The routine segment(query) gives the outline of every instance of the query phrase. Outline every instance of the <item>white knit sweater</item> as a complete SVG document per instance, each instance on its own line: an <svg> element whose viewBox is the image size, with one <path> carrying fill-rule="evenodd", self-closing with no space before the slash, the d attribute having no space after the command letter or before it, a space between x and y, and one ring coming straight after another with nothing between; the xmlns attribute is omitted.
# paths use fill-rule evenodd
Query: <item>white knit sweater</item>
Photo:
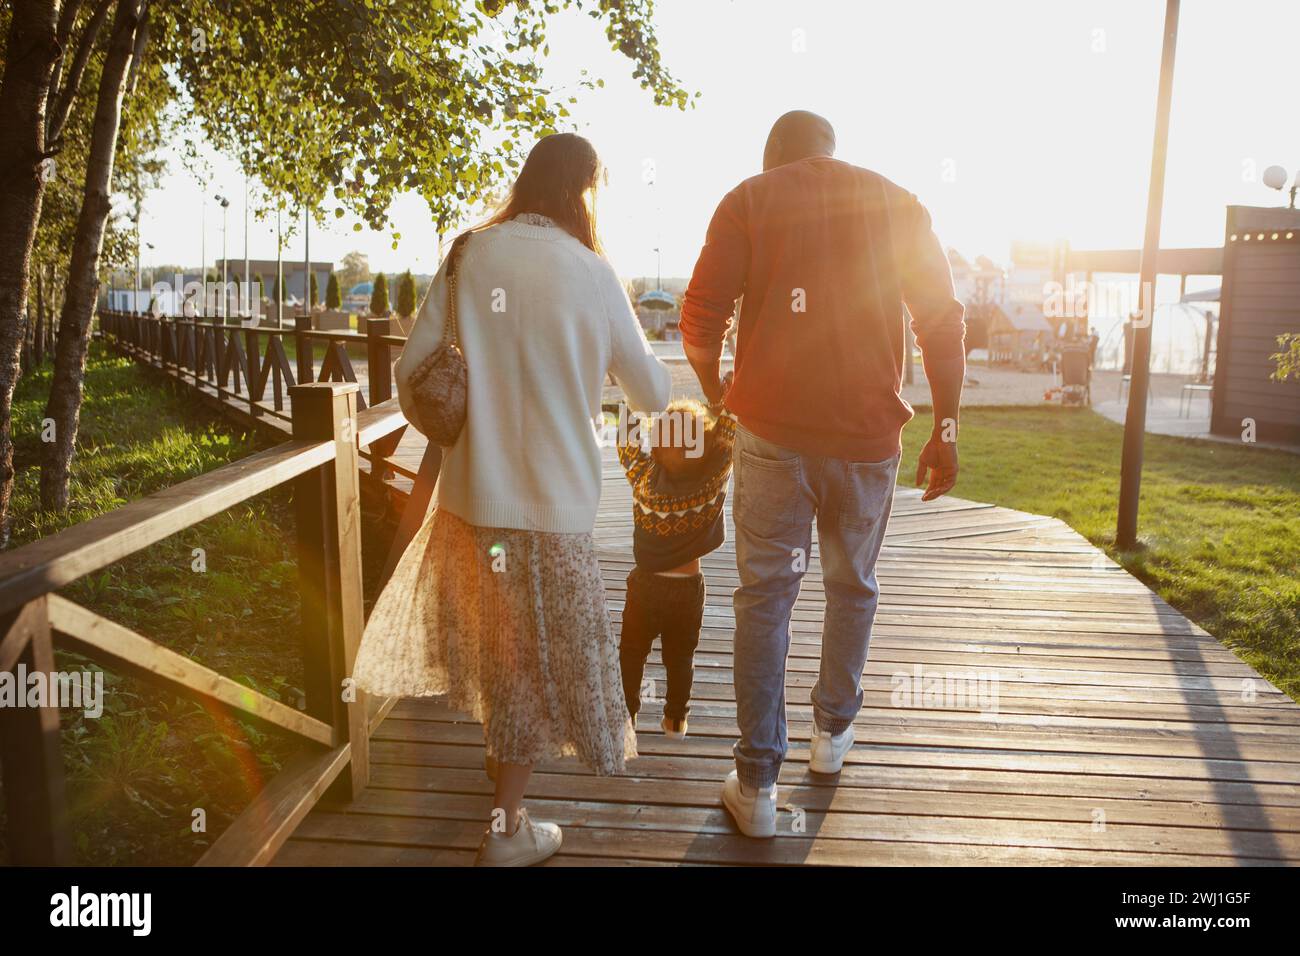
<svg viewBox="0 0 1300 956"><path fill-rule="evenodd" d="M594 422L599 419L604 376L612 371L633 410L662 411L669 399L671 379L668 369L653 355L625 291L611 265L560 228L515 220L488 228L466 241L458 269L458 316L461 344L469 368L467 423L456 444L445 452L436 490L436 504L473 525L569 533L592 531L600 493L601 457ZM443 340L447 289L445 260L435 277L395 371L400 406L414 422L408 376Z"/></svg>

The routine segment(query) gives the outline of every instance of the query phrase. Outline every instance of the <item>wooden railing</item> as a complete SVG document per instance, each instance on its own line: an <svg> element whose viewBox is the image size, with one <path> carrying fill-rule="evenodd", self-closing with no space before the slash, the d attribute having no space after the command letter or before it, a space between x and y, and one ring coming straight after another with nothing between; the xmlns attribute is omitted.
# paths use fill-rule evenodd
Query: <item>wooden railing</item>
<svg viewBox="0 0 1300 956"><path fill-rule="evenodd" d="M367 374L357 398L359 410L393 399L392 350L405 344L405 336L393 335L391 318L365 318L365 332L315 330L308 315L297 316L291 329L229 325L221 319L188 319L104 310L99 312L99 333L107 345L161 371L193 389L200 399L221 407L223 413L267 432L291 433L291 388L313 382L359 382L352 359L365 355ZM365 454L377 476L398 472L414 480L416 472L389 459L403 436L401 428ZM319 364L315 353L322 342L324 346ZM293 361L285 342L292 344Z"/></svg>
<svg viewBox="0 0 1300 956"><path fill-rule="evenodd" d="M214 843L199 863L209 865L259 864L267 862L326 791L345 799L367 785L369 736L393 702L368 700L348 680L364 626L361 553L360 461L370 456L373 477L407 424L391 392L390 346L402 342L377 324L365 335L228 328L205 323L103 313L101 329L109 344L168 372L201 394L215 393L229 408L243 381L250 418L279 412L287 397L288 441L0 556L0 671L53 672L55 644L193 699L226 707L302 738L303 748ZM283 485L292 486L299 567L305 710L291 708L54 593L58 589L257 495ZM58 701L45 700L46 707L0 707L0 756L7 807L10 858L16 864L69 863L70 843L60 748ZM426 512L441 456L436 445L429 445L387 561L385 578ZM322 379L348 378L351 367L343 348L356 339L370 345L370 406L355 382ZM304 344L314 338L330 342L319 372ZM281 337L296 335L297 370L288 364ZM264 399L268 379L275 388L269 405ZM268 342L264 352L253 346L259 335ZM250 369L247 356L264 356Z"/></svg>

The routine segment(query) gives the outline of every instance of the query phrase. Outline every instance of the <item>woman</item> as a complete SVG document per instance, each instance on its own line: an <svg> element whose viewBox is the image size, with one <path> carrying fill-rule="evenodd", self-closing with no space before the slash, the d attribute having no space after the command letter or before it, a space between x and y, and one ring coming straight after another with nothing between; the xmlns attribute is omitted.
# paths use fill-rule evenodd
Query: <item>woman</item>
<svg viewBox="0 0 1300 956"><path fill-rule="evenodd" d="M452 707L470 712L484 724L488 764L495 767L495 813L477 856L480 865L529 865L553 855L562 840L557 825L531 822L521 804L534 763L573 754L600 775L620 772L635 752L635 734L622 698L617 645L610 626L592 535L600 490L601 456L593 427L607 373L613 373L634 410L661 411L670 396L670 372L652 353L618 277L600 250L594 222L594 192L602 168L590 142L571 133L543 138L531 152L504 207L464 242L457 267L459 337L469 370L467 425L442 462L434 510L407 550L372 613L353 673L359 688L386 696L447 694ZM409 386L410 375L443 339L447 289L445 261L428 293L396 370L399 401L412 423L419 421Z"/></svg>

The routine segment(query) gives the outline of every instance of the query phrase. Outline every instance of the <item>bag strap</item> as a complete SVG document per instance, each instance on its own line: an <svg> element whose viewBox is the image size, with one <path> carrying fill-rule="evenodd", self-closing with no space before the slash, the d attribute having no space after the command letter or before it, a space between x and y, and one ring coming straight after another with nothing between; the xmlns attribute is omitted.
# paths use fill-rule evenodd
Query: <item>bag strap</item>
<svg viewBox="0 0 1300 956"><path fill-rule="evenodd" d="M471 233L467 232L459 236L454 241L448 255L447 275L448 287L447 316L447 330L445 334L446 341L451 345L460 348L458 329L457 304L457 287L458 267L461 250Z"/></svg>

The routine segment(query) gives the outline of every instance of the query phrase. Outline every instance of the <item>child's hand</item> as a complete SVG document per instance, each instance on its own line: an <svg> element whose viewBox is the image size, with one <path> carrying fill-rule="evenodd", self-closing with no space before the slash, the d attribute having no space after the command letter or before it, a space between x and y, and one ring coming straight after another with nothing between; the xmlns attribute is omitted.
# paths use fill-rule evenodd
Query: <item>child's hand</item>
<svg viewBox="0 0 1300 956"><path fill-rule="evenodd" d="M721 393L717 401L709 405L710 411L720 411L725 407L726 401L733 383L734 377L734 369L727 372L721 381Z"/></svg>

